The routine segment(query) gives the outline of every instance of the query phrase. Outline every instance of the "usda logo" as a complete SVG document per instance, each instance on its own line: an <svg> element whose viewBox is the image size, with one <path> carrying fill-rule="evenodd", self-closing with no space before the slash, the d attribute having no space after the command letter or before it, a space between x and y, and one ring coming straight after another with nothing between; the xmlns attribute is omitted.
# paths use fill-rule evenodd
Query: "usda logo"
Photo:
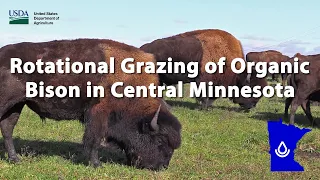
<svg viewBox="0 0 320 180"><path fill-rule="evenodd" d="M25 11L21 10L9 10L9 24L29 24L29 18L28 14L26 10Z"/></svg>

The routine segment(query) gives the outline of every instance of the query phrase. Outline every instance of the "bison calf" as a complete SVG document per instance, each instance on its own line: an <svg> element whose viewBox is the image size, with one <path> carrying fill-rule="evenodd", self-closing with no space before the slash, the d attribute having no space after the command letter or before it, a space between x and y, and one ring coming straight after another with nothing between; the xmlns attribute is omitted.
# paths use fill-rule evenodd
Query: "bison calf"
<svg viewBox="0 0 320 180"><path fill-rule="evenodd" d="M294 118L297 108L301 105L307 117L313 125L311 126L317 125L312 116L310 109L310 101L320 101L320 72L319 74L320 68L320 55L311 55L307 56L299 55L299 64L306 61L310 63L309 68L309 74L304 74L300 72L297 74L292 74L288 75L287 80L287 84L293 86L295 90L295 98L287 98L285 102L285 111L284 115L287 120L288 118L288 109L291 104L290 119L290 124L294 124Z"/></svg>
<svg viewBox="0 0 320 180"><path fill-rule="evenodd" d="M110 88L114 83L120 81L124 82L123 88L127 86L148 86L152 83L159 85L158 74L124 74L120 68L121 61L125 58L133 58L138 62L155 62L155 57L132 46L110 40L84 39L44 42L40 43L21 43L5 46L0 49L0 78L1 82L0 93L0 114L1 120L0 125L9 159L15 162L19 161L13 143L12 134L22 109L26 105L41 117L57 120L71 120L78 119L86 125L83 141L90 163L95 167L99 166L98 149L103 138L116 143L125 150L130 164L139 168L158 169L168 166L174 151L180 146L181 140L180 134L181 126L179 122L165 107L166 106L161 99L153 98L116 98L111 95ZM29 74L10 73L10 60L14 57L22 59L23 63L30 61L34 63L39 59L46 62L55 62L59 59L70 58L70 63L75 61L83 63L88 61L96 63L103 62L110 64L110 58L115 57L115 73L103 73L58 74L41 74L37 73ZM45 85L60 86L78 86L81 90L81 97L75 98L59 98L55 96L51 98L44 98L38 97L30 98L26 97L26 85L29 81L38 83L42 81ZM105 90L104 97L96 98L86 97L87 91L86 85L89 80L92 85L102 85ZM118 87L118 91L124 90Z"/></svg>

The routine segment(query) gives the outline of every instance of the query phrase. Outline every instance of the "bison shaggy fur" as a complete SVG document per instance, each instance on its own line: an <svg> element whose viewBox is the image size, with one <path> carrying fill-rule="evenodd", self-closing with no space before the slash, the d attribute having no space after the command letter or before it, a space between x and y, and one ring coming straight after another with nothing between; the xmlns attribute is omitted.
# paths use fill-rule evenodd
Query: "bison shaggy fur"
<svg viewBox="0 0 320 180"><path fill-rule="evenodd" d="M85 124L85 132L83 138L83 143L90 162L95 167L99 166L98 152L102 139L114 142L124 149L128 158L128 163L139 168L158 169L168 166L174 151L180 146L181 140L180 134L181 126L178 120L169 111L162 100L157 98L116 98L112 96L110 89L112 84L119 81L124 82L124 86L116 89L121 92L125 86L148 86L152 83L159 86L159 79L157 74L125 74L120 68L121 61L126 58L134 58L136 62L155 62L154 56L132 46L110 40L96 39L77 39L75 40L63 40L38 43L32 43L26 42L4 46L0 50L0 74L1 84L0 91L1 95L0 104L1 130L10 160L19 161L13 144L12 135L14 127L17 122L22 109L26 105L41 117L59 120L79 120ZM10 74L10 60L13 56L20 58L24 62L30 61L34 63L39 59L45 62L52 62L69 57L71 63L75 61L83 63L87 61L98 63L103 61L110 64L110 57L115 57L115 73L102 74L98 73L64 74L41 74L37 73L29 74ZM26 83L29 81L38 83L42 80L46 85L59 86L79 86L81 91L81 98L60 98L56 97L48 98L35 97L31 98L26 98ZM96 98L86 97L86 86L88 81L95 85L103 86L105 90L104 97Z"/></svg>
<svg viewBox="0 0 320 180"><path fill-rule="evenodd" d="M231 34L225 31L216 29L205 29L203 30L198 30L187 32L172 36L155 40L149 43L144 44L140 48L146 52L154 54L157 60L161 62L167 62L168 57L172 57L172 61L188 63L191 62L198 62L200 67L196 78L190 78L185 74L160 74L160 82L168 85L177 84L178 81L183 81L185 84L193 81L198 83L203 82L213 82L213 86L236 86L241 87L245 85L252 86L261 86L262 88L267 85L266 79L259 79L254 75L249 77L246 72L239 74L234 73L230 68L232 60L236 58L240 58L244 59L243 49L240 41ZM223 75L217 72L212 74L207 73L205 70L205 65L209 62L213 62L217 63L221 57L226 57L226 64ZM250 108L254 107L259 100L259 98L243 98L242 96L230 98L236 103L240 104L240 106L250 109ZM211 105L216 98L196 98L202 104L200 108L206 108ZM239 63L236 64L237 69L241 68Z"/></svg>
<svg viewBox="0 0 320 180"><path fill-rule="evenodd" d="M279 64L282 62L287 62L290 57L285 55L278 51L272 50L266 50L268 51L254 52L250 52L246 54L246 60L249 62L275 62ZM284 85L286 79L286 75L281 73L282 83ZM276 80L277 76L279 76L279 74L271 74L272 80ZM270 74L269 75L270 77Z"/></svg>
<svg viewBox="0 0 320 180"><path fill-rule="evenodd" d="M312 126L316 125L319 126L314 120L311 113L310 106L310 101L316 101L320 102L320 72L319 74L320 68L320 55L309 55L305 56L300 54L297 54L289 60L292 61L294 57L299 57L299 66L303 62L309 62L309 74L305 74L300 72L297 74L292 73L288 75L287 80L287 84L294 87L295 92L295 96L286 99L285 104L285 111L284 115L287 120L288 118L288 110L291 104L290 117L290 124L294 124L295 113L298 107L301 106L305 113L308 119L312 124Z"/></svg>

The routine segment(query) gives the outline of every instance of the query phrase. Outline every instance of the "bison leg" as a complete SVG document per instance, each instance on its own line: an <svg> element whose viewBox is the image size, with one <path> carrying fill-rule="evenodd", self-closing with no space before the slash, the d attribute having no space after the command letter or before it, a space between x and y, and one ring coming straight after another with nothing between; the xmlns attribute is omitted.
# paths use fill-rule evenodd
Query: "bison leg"
<svg viewBox="0 0 320 180"><path fill-rule="evenodd" d="M196 99L198 104L199 104L199 109L202 110L210 110L208 109L213 107L213 102L214 102L216 98L198 98Z"/></svg>
<svg viewBox="0 0 320 180"><path fill-rule="evenodd" d="M207 103L208 107L209 108L213 108L213 102L217 99L215 98L209 98Z"/></svg>
<svg viewBox="0 0 320 180"><path fill-rule="evenodd" d="M313 86L315 85L314 83L304 84L303 83L298 86L298 88L298 89L295 90L297 93L293 99L291 105L290 120L290 124L294 125L294 119L295 113L298 107L301 105L303 106L303 103L307 103L305 105L306 111L307 109L307 104L310 108L310 105L308 105L308 97L313 91L313 90L317 88ZM303 89L301 88L299 88L299 87L303 87Z"/></svg>
<svg viewBox="0 0 320 180"><path fill-rule="evenodd" d="M290 117L290 124L292 124L293 126L294 122L294 118L297 108L304 102L301 97L300 99L299 97L300 96L296 97L292 100L291 106ZM304 99L306 98L302 98Z"/></svg>
<svg viewBox="0 0 320 180"><path fill-rule="evenodd" d="M287 75L284 73L285 74L281 74L282 84L282 86L285 86L286 82Z"/></svg>
<svg viewBox="0 0 320 180"><path fill-rule="evenodd" d="M201 109L203 110L207 110L209 102L209 98L204 98L203 100L202 98L201 105Z"/></svg>
<svg viewBox="0 0 320 180"><path fill-rule="evenodd" d="M23 103L20 103L11 108L10 110L1 117L0 125L2 134L4 139L4 144L6 149L8 153L9 161L15 162L19 162L20 161L16 153L16 151L13 143L13 139L12 137L14 128L19 118L19 117L24 105Z"/></svg>
<svg viewBox="0 0 320 180"><path fill-rule="evenodd" d="M197 104L199 109L201 110L202 109L202 105L204 100L204 98L196 98L196 104Z"/></svg>
<svg viewBox="0 0 320 180"><path fill-rule="evenodd" d="M202 103L202 99L200 98L196 98L196 105L197 103L200 107Z"/></svg>
<svg viewBox="0 0 320 180"><path fill-rule="evenodd" d="M307 117L308 118L312 125L313 128L315 124L316 125L317 125L314 120L311 113L310 105L310 101L308 100L307 100L302 103L302 107Z"/></svg>
<svg viewBox="0 0 320 180"><path fill-rule="evenodd" d="M287 121L288 117L288 110L290 105L291 105L293 99L294 98L290 97L286 99L285 102L285 108L284 117Z"/></svg>
<svg viewBox="0 0 320 180"><path fill-rule="evenodd" d="M85 118L86 123L85 132L83 137L83 141L84 147L86 153L89 158L89 164L93 166L94 167L98 167L101 165L98 154L101 142L105 136L107 129L108 114L107 113L102 111L102 105L98 104L93 107L86 113Z"/></svg>

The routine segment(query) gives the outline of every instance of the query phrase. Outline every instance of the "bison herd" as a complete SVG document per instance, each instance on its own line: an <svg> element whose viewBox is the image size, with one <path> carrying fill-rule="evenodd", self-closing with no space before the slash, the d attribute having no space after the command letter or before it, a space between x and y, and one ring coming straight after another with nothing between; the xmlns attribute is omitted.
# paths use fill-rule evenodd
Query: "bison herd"
<svg viewBox="0 0 320 180"><path fill-rule="evenodd" d="M155 40L138 48L111 40L92 39L63 40L38 43L26 42L4 46L0 50L0 74L1 84L0 91L1 95L0 102L0 125L5 147L8 153L9 159L14 162L19 162L12 138L14 128L25 104L42 118L48 118L56 120L78 120L85 125L85 131L83 137L83 145L90 164L96 167L100 166L98 152L103 140L114 143L124 150L127 156L128 164L136 167L156 170L167 167L174 152L181 145L181 125L178 119L170 112L170 108L162 98L117 98L112 96L110 92L110 86L119 81L124 82L125 86L148 86L152 83L159 85L174 85L181 81L188 83L193 81L198 83L211 81L217 86L236 86L240 88L244 86L259 86L263 87L267 85L266 78L256 78L255 72L238 74L233 73L229 67L232 59L242 58L248 61L259 62L263 61L270 62L293 61L296 56L302 61L310 61L310 74L281 74L283 85L287 81L288 85L294 86L295 92L295 97L286 99L285 104L285 117L288 117L288 109L291 104L290 124L294 124L294 115L297 108L301 105L309 120L314 122L310 110L310 101L319 101L320 85L318 69L320 68L320 55L314 55L304 56L298 53L292 58L273 50L262 52L250 52L245 57L241 42L228 32L215 29L207 29L205 30L197 30ZM38 59L48 62L54 62L60 59L70 58L82 62L88 61L97 62L108 62L111 56L116 58L115 67L121 67L119 59L131 57L140 62L165 62L170 56L173 61L188 63L193 62L199 62L200 66L198 76L190 79L186 74L149 74L145 73L125 74L119 68L112 74L41 74L37 73L29 74L11 74L10 69L10 59L14 57L34 62ZM38 97L30 98L26 97L26 83L30 81L38 83L42 80L45 84L69 86L76 85L81 88L81 98L76 98L42 98ZM204 63L218 60L222 57L227 57L225 74L209 74L204 71ZM86 85L89 80L94 85L101 85L106 89L105 96L100 98L86 97ZM241 96L229 99L244 108L249 109L255 107L260 98L246 98ZM196 98L200 108L205 109L212 105L215 98ZM271 74L272 78L276 79L279 74Z"/></svg>

